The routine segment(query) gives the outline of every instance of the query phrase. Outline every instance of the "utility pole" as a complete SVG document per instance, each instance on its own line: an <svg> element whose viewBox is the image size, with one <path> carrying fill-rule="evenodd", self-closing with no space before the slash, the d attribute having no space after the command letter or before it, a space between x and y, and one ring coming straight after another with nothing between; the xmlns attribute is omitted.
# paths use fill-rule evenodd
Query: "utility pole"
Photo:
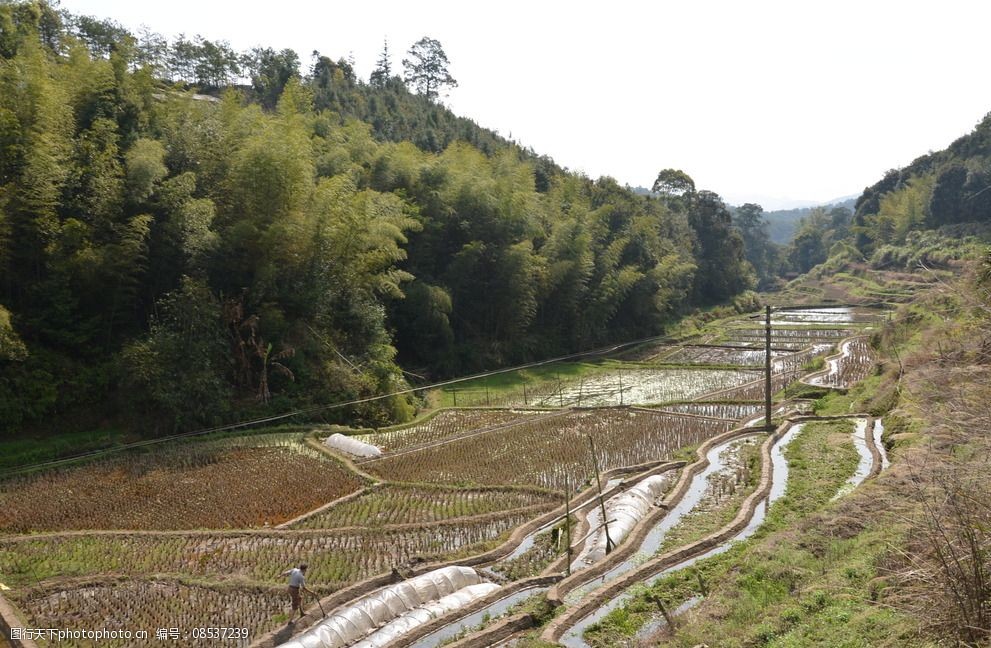
<svg viewBox="0 0 991 648"><path fill-rule="evenodd" d="M767 304L766 309L765 351L765 426L769 433L772 429L772 424L771 420L772 416L772 381L771 338L771 307Z"/></svg>
<svg viewBox="0 0 991 648"><path fill-rule="evenodd" d="M594 441L591 435L588 436L596 479L599 497L599 501L603 526L606 538L606 554L610 553L613 549L614 545L609 534L608 525L608 520L605 509L600 475L596 452L595 453Z"/></svg>

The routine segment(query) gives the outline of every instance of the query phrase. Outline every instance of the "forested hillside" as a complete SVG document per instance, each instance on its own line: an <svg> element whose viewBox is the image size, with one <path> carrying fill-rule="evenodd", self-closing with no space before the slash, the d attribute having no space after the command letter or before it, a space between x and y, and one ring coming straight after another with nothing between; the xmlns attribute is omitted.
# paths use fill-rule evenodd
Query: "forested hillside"
<svg viewBox="0 0 991 648"><path fill-rule="evenodd" d="M882 180L867 188L857 201L854 219L857 247L864 253L882 256L890 252L886 247L897 247L908 241L914 232L968 223L988 223L991 219L991 113L968 134L956 140L947 149L920 157L904 168L889 171Z"/></svg>
<svg viewBox="0 0 991 648"><path fill-rule="evenodd" d="M811 217L820 207L801 207L803 208L775 210L764 213L767 222L769 235L772 242L781 245L786 245L794 238L802 220ZM844 208L853 211L855 204L856 198L847 199L820 206L828 212L838 208Z"/></svg>
<svg viewBox="0 0 991 648"><path fill-rule="evenodd" d="M829 208L815 207L801 218L788 248L779 249L781 274L813 271L821 278L843 271L855 271L864 264L876 270L913 270L921 262L930 266L945 267L947 263L971 254L973 246L986 239L991 227L991 118L989 114L970 133L953 142L947 149L920 157L907 167L890 171L877 183L866 188L855 204L854 212L842 205ZM773 212L766 219L773 222Z"/></svg>
<svg viewBox="0 0 991 648"><path fill-rule="evenodd" d="M571 173L446 111L428 96L414 95L387 67L368 84L356 78L348 65L322 57L302 76L294 52L257 49L243 57L247 67L186 67L163 69L152 57L156 41L174 64L177 44L136 38L111 23L57 12L44 3L2 1L0 13L0 431L116 425L152 435L393 391L407 383L401 366L427 380L659 333L679 312L732 299L753 284L754 274L743 256L742 240L718 194L704 191L649 197L636 195L609 178L594 180ZM372 424L409 417L412 401L396 398L344 412L351 419ZM235 72L251 79L238 86Z"/></svg>

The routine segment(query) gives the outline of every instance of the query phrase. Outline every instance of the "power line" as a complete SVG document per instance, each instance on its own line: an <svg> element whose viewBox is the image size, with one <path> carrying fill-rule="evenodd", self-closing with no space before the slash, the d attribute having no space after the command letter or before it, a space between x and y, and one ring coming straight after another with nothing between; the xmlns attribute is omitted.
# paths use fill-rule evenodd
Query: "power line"
<svg viewBox="0 0 991 648"><path fill-rule="evenodd" d="M430 389L434 389L506 373L514 372L560 362L615 352L625 348L651 342L658 342L680 339L676 336L662 335L648 337L600 348L561 356L507 368L500 369L415 387L411 387L383 394L323 405L300 409L281 414L238 422L119 445L43 462L16 466L4 472L3 476L14 475L37 470L51 468L87 459L115 453L199 436L251 427L286 420L294 417L378 401L393 397ZM888 324L900 322L900 319L888 320Z"/></svg>
<svg viewBox="0 0 991 648"><path fill-rule="evenodd" d="M298 416L373 402L429 389L434 389L496 375L518 371L564 361L610 353L635 345L677 339L673 336L663 335L649 337L617 344L592 350L575 353L507 368L495 370L421 386L412 387L383 394L323 405L300 409L281 414L207 428L119 445L114 447L101 449L39 463L16 466L4 472L4 476L50 468L86 459L114 453L203 435L255 426L280 421Z"/></svg>

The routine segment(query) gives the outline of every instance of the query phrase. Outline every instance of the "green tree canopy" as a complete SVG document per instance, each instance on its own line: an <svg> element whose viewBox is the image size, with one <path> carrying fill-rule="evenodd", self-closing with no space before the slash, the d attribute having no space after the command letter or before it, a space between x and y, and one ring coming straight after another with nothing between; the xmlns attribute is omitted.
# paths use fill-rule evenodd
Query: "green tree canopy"
<svg viewBox="0 0 991 648"><path fill-rule="evenodd" d="M666 196L681 197L695 193L695 184L693 179L685 172L677 169L665 169L660 171L652 186L652 192Z"/></svg>
<svg viewBox="0 0 991 648"><path fill-rule="evenodd" d="M404 81L427 99L437 98L441 89L457 87L458 83L451 75L448 70L449 61L441 46L440 41L424 36L412 46L408 52L410 58L402 60L405 72Z"/></svg>

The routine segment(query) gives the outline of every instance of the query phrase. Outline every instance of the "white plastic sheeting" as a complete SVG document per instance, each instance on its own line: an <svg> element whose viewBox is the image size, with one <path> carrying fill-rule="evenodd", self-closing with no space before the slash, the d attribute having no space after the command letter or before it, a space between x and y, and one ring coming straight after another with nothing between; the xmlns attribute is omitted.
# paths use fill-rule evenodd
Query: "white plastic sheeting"
<svg viewBox="0 0 991 648"><path fill-rule="evenodd" d="M454 593L404 614L397 619L387 624L362 641L354 645L353 648L381 648L415 628L447 613L464 607L470 603L500 589L499 585L492 583L482 583L466 587Z"/></svg>
<svg viewBox="0 0 991 648"><path fill-rule="evenodd" d="M483 583L481 576L472 567L448 566L421 575L382 589L362 597L319 622L304 633L281 645L285 648L342 648L365 638L369 633L407 613L430 603L436 602L465 588Z"/></svg>
<svg viewBox="0 0 991 648"><path fill-rule="evenodd" d="M373 457L377 457L382 455L381 449L376 446L339 433L334 433L325 439L324 443L327 447L344 452L353 456L362 458Z"/></svg>
<svg viewBox="0 0 991 648"><path fill-rule="evenodd" d="M643 480L624 492L618 494L606 501L605 505L608 524L609 537L615 545L621 543L639 521L645 517L654 506L656 501L666 490L669 484L670 475L654 475ZM592 564L605 557L607 540L604 527L587 538L585 547L575 563ZM590 515L590 522L594 521L601 524L600 515ZM600 509L596 508L594 512L598 513Z"/></svg>

